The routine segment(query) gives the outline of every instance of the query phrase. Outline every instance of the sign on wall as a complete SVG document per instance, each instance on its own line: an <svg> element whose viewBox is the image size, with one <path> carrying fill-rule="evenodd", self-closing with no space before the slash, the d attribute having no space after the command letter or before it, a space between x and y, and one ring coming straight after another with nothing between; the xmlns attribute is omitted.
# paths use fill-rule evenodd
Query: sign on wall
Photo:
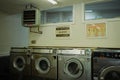
<svg viewBox="0 0 120 80"><path fill-rule="evenodd" d="M69 38L70 36L70 27L68 26L58 26L60 27L56 27L56 38Z"/></svg>
<svg viewBox="0 0 120 80"><path fill-rule="evenodd" d="M103 23L94 23L86 24L86 31L87 37L90 37L93 38L91 37L96 38L104 38L106 35L106 23L102 22Z"/></svg>

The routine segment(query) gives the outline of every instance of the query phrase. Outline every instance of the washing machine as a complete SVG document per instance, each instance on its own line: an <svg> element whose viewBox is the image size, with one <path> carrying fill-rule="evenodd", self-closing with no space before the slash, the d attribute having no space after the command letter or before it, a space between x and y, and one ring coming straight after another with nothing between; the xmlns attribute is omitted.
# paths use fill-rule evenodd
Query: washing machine
<svg viewBox="0 0 120 80"><path fill-rule="evenodd" d="M67 50L69 49L66 49L62 50L57 50L58 58L58 80L91 80L91 50L79 49L71 49Z"/></svg>
<svg viewBox="0 0 120 80"><path fill-rule="evenodd" d="M57 80L57 57L56 52L55 54L52 48L33 48L32 53L32 75L34 79L35 80Z"/></svg>
<svg viewBox="0 0 120 80"><path fill-rule="evenodd" d="M93 51L93 55L92 59L93 63L93 69L92 67L93 73L93 80L120 80L120 50L118 49L112 49L108 48L110 49L97 49Z"/></svg>
<svg viewBox="0 0 120 80"><path fill-rule="evenodd" d="M10 51L10 69L11 79L14 80L30 80L31 74L31 54L29 49L24 47L12 47Z"/></svg>

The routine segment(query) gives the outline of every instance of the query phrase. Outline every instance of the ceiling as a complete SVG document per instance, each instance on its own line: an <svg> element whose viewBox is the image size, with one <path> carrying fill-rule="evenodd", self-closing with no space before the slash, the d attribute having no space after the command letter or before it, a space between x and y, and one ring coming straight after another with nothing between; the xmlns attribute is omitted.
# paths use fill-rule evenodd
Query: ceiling
<svg viewBox="0 0 120 80"><path fill-rule="evenodd" d="M89 1L96 1L94 0L57 0L59 3L56 5L54 5L50 3L46 0L0 0L0 11L1 11L11 14L21 13L25 8L26 5L31 4L35 7L39 8L41 10L50 8L59 7L67 5L71 5L72 4L84 2Z"/></svg>

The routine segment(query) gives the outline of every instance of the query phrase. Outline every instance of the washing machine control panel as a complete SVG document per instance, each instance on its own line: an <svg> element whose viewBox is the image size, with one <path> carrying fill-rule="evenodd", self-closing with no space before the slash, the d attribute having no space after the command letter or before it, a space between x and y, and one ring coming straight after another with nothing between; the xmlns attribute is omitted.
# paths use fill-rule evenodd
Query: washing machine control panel
<svg viewBox="0 0 120 80"><path fill-rule="evenodd" d="M32 52L35 53L53 53L53 49L51 48L33 48Z"/></svg>
<svg viewBox="0 0 120 80"><path fill-rule="evenodd" d="M12 53L16 53L27 52L27 48L25 47L12 47L10 51Z"/></svg>
<svg viewBox="0 0 120 80"><path fill-rule="evenodd" d="M78 54L82 56L83 56L87 55L85 54L85 50L76 49L72 49L70 50L57 50L57 53L60 54Z"/></svg>
<svg viewBox="0 0 120 80"><path fill-rule="evenodd" d="M112 50L110 51L97 51L93 52L93 57L106 58L107 58L120 59L120 51L116 50L118 51L114 50L115 51Z"/></svg>

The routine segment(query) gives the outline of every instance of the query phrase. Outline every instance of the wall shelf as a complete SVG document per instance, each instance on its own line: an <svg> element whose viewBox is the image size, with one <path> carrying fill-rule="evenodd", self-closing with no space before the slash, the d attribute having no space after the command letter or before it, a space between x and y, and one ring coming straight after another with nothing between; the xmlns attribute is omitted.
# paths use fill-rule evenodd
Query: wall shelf
<svg viewBox="0 0 120 80"><path fill-rule="evenodd" d="M30 27L30 32L40 34L42 34L42 31L40 31L40 27L38 26L36 27Z"/></svg>

